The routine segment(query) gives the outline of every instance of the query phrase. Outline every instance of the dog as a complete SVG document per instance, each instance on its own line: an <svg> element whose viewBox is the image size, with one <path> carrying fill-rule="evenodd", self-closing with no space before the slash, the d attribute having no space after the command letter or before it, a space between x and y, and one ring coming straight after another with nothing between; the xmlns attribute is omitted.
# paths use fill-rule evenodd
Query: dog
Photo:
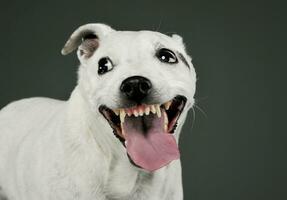
<svg viewBox="0 0 287 200"><path fill-rule="evenodd" d="M189 110L194 104L194 97L196 86L196 74L190 57L187 53L181 36L174 34L170 36L155 31L117 31L107 25L98 23L91 23L79 27L73 32L61 51L64 56L77 49L77 56L80 62L78 73L78 82L70 97L67 101L63 101L39 97L25 99L11 103L0 111L0 182L2 199L15 200L171 200L178 200L183 199L182 179L180 157L178 146L179 135Z"/></svg>

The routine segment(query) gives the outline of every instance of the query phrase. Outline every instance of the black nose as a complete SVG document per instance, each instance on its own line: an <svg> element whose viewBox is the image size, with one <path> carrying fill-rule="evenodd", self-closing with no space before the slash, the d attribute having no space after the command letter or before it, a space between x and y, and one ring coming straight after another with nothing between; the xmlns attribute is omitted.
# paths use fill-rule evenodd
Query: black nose
<svg viewBox="0 0 287 200"><path fill-rule="evenodd" d="M120 88L121 91L128 99L136 102L139 103L150 93L152 86L151 82L147 78L140 76L133 76L124 80L121 85Z"/></svg>

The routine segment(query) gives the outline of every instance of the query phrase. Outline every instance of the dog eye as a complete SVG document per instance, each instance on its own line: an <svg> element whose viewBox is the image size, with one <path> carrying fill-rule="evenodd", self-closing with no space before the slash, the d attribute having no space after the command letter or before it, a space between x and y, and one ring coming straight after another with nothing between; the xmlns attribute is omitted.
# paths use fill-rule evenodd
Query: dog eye
<svg viewBox="0 0 287 200"><path fill-rule="evenodd" d="M103 57L105 58L101 58L98 63L98 74L101 75L113 69L113 65L111 61L108 57Z"/></svg>
<svg viewBox="0 0 287 200"><path fill-rule="evenodd" d="M177 63L178 61L176 56L175 53L168 49L164 48L163 48L159 50L158 51L156 54L157 58L161 61L167 63Z"/></svg>

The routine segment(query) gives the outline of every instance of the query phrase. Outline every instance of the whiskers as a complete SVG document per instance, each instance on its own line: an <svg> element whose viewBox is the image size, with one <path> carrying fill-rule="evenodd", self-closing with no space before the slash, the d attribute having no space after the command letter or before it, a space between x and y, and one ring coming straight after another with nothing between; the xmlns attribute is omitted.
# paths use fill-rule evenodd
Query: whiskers
<svg viewBox="0 0 287 200"><path fill-rule="evenodd" d="M207 113L204 111L205 110L198 105L198 101L196 99L195 103L191 109L192 109L192 118L191 131L193 128L195 123L196 117L196 108L199 112L200 113L205 117L206 120L208 118Z"/></svg>
<svg viewBox="0 0 287 200"><path fill-rule="evenodd" d="M208 118L207 114L202 108L195 104L193 108L193 111L195 107L196 108L203 114L205 118Z"/></svg>
<svg viewBox="0 0 287 200"><path fill-rule="evenodd" d="M191 130L193 129L195 121L195 116L196 118L195 114L195 111L193 106L192 108L192 117Z"/></svg>

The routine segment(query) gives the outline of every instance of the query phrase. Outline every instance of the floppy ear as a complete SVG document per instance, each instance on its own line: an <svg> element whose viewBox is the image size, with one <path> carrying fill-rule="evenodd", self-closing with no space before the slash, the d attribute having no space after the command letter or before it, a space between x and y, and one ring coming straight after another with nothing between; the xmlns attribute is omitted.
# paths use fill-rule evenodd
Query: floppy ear
<svg viewBox="0 0 287 200"><path fill-rule="evenodd" d="M104 24L94 23L90 23L92 24L88 24L81 26L73 32L61 51L62 54L65 55L69 54L77 48L78 48L77 53L79 60L81 61L88 58L92 56L95 51L99 46L100 41L102 37L115 30L110 27L110 26Z"/></svg>

